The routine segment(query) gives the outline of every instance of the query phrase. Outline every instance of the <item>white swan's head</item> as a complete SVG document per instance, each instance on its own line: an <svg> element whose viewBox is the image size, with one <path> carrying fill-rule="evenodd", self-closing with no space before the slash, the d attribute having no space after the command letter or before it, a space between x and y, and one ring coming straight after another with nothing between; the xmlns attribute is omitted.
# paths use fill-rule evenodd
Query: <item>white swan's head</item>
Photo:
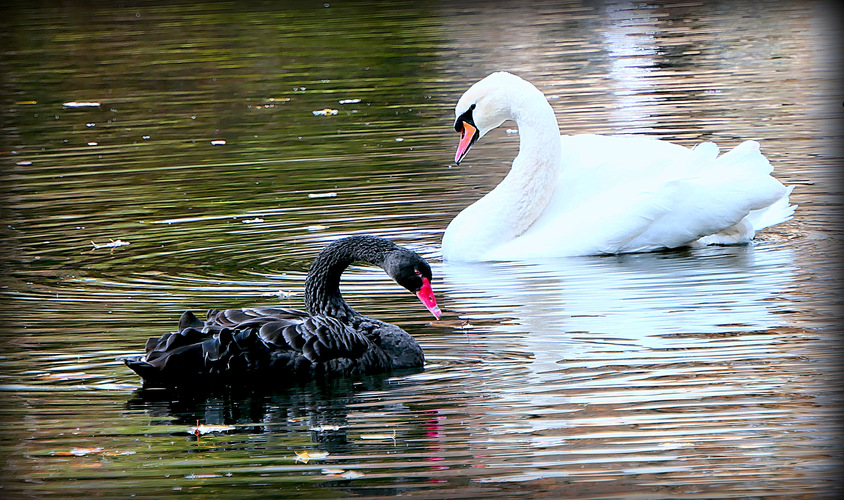
<svg viewBox="0 0 844 500"><path fill-rule="evenodd" d="M455 118L454 128L461 136L455 157L455 161L458 165L474 143L488 132L499 126L506 120L515 118L513 102L522 94L537 94L542 95L532 84L515 75L505 72L497 72L489 75L471 86L460 98L455 108Z"/></svg>

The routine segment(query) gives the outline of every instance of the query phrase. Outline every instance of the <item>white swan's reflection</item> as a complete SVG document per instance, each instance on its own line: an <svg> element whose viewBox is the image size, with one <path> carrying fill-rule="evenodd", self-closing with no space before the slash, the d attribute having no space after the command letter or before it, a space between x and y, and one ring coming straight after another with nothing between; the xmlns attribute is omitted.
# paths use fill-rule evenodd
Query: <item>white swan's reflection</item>
<svg viewBox="0 0 844 500"><path fill-rule="evenodd" d="M476 326L467 337L468 353L485 358L478 368L460 368L465 390L486 395L470 433L477 450L519 448L525 463L508 469L507 461L488 460L487 467L508 470L495 481L521 480L577 473L590 460L624 463L642 461L671 464L662 472L684 467L678 461L692 443L715 443L741 428L752 434L755 418L736 416L734 403L754 393L754 404L775 402L781 381L771 360L791 356L781 335L765 333L764 329L782 325L776 313L792 303L781 295L792 285L796 269L790 248L763 244L758 246L700 248L687 253L637 254L608 257L558 259L532 263L445 263L434 273L443 277L443 303L451 313ZM708 425L699 424L700 412L706 412ZM607 451L622 442L630 446ZM497 418L506 412L505 424Z"/></svg>
<svg viewBox="0 0 844 500"><path fill-rule="evenodd" d="M527 331L546 334L559 329L617 335L642 342L653 334L710 332L725 324L760 328L770 323L770 305L764 301L788 282L794 270L790 248L756 248L752 246L696 248L691 255L672 253L631 254L607 257L582 257L555 259L528 263L470 263L444 262L441 269L451 307L457 312L468 317L475 315L516 318L518 324L534 324L538 328ZM512 324L503 323L500 328L525 331Z"/></svg>
<svg viewBox="0 0 844 500"><path fill-rule="evenodd" d="M685 337L681 334L713 334L765 329L778 323L773 310L778 304L775 298L790 282L795 270L791 248L740 246L703 248L685 253L632 254L613 257L585 257L558 259L532 263L462 263L444 262L438 273L443 277L445 302L449 310L470 323L477 322L492 333L508 333L512 342L518 341L527 352L552 362L564 359L584 359L597 351L605 358L609 344L618 344L620 356L629 356L631 351L664 348L674 344L688 347L689 342L706 342L698 335Z"/></svg>

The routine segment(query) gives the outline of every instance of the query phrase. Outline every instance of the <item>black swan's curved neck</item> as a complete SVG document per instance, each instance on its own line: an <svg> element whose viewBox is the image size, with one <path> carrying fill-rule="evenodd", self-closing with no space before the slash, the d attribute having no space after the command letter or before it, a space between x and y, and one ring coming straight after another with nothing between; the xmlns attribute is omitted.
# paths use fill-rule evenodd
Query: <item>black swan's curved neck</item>
<svg viewBox="0 0 844 500"><path fill-rule="evenodd" d="M353 262L367 262L383 268L385 259L389 253L398 249L397 245L388 240L372 236L353 236L336 240L324 248L310 266L304 289L304 299L307 310L310 314L321 314L331 316L349 322L360 315L345 302L339 290L340 277L344 270Z"/></svg>

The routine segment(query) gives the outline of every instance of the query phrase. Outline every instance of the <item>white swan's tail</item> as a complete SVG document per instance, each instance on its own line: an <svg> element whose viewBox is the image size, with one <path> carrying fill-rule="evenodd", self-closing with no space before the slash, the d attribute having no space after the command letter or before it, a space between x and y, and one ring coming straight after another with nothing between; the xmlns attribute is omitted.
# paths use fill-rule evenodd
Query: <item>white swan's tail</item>
<svg viewBox="0 0 844 500"><path fill-rule="evenodd" d="M745 243L751 241L759 230L790 220L797 206L789 204L789 198L795 186L784 187L769 175L772 170L770 163L760 152L758 144L754 141L746 141L731 151L716 160L719 168L731 169L744 168L745 173L741 175L739 185L753 185L761 187L767 185L757 198L748 198L757 202L761 201L764 205L749 211L747 215L736 224L712 234L698 239L696 243L704 245L725 245ZM769 187L774 184L779 187L782 194L773 201L765 201L764 192L772 193L777 191Z"/></svg>
<svg viewBox="0 0 844 500"><path fill-rule="evenodd" d="M791 219L797 206L789 203L789 198L795 186L788 186L785 195L767 208L751 211L745 219L751 223L755 231L776 225Z"/></svg>

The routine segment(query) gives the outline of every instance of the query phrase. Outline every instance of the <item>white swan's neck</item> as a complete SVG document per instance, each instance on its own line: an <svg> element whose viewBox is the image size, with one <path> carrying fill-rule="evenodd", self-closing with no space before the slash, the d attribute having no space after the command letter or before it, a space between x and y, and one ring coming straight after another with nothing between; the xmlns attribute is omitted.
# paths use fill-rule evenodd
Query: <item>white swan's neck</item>
<svg viewBox="0 0 844 500"><path fill-rule="evenodd" d="M524 233L542 213L556 188L561 159L559 133L557 123L552 110L548 107L549 114L543 121L534 116L529 119L516 118L520 139L519 153L513 161L510 172L488 196L495 196L498 203L509 206L507 213L511 215L505 223L512 229L514 239Z"/></svg>
<svg viewBox="0 0 844 500"><path fill-rule="evenodd" d="M561 161L559 128L553 110L542 93L534 88L532 92L521 93L511 99L511 109L509 118L515 121L518 127L520 140L519 152L514 160L509 173L492 191L459 214L447 228L443 241L444 258L459 260L474 260L481 257L481 251L495 247L519 237L532 225L543 212L556 189Z"/></svg>

